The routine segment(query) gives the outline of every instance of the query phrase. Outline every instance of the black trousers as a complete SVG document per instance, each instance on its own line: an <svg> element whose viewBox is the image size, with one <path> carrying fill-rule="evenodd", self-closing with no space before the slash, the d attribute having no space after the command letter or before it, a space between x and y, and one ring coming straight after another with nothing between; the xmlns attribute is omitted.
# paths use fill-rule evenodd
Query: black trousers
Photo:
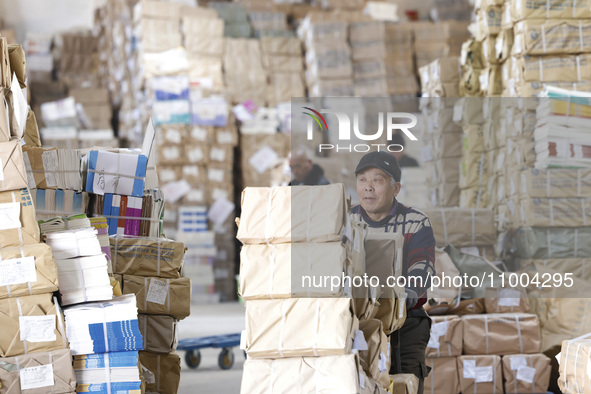
<svg viewBox="0 0 591 394"><path fill-rule="evenodd" d="M414 374L419 380L419 385L418 394L423 394L424 380L428 375L430 368L425 365L425 354L426 348L430 335L431 320L427 317L413 317L411 316L406 318L404 325L397 331L390 334L391 348L391 365L390 374L404 373L409 374Z"/></svg>

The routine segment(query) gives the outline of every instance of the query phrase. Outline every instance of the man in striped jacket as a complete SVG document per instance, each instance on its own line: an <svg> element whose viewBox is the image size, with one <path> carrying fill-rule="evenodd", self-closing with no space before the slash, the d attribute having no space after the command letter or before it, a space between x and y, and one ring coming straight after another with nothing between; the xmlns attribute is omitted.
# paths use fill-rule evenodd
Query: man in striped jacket
<svg viewBox="0 0 591 394"><path fill-rule="evenodd" d="M431 224L427 216L415 209L406 206L397 201L396 197L400 190L401 171L395 157L385 152L372 152L365 155L360 161L356 169L357 191L360 203L352 208L352 219L367 223L370 232L392 232L402 234L404 238L403 255L403 273L409 280L405 289L406 295L407 318L402 328L391 334L392 364L390 374L401 373L412 373L419 378L419 393L423 393L423 380L428 374L428 368L425 364L425 350L429 339L431 321L423 306L427 299L427 289L430 285L430 278L435 274L434 267L435 241Z"/></svg>

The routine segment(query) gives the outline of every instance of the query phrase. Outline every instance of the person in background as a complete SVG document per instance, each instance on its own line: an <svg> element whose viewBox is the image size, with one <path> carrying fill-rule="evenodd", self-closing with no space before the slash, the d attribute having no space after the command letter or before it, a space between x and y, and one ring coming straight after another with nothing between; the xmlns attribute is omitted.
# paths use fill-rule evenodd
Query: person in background
<svg viewBox="0 0 591 394"><path fill-rule="evenodd" d="M422 305L427 301L427 290L430 286L431 279L435 274L434 264L435 258L435 239L429 218L421 212L398 202L396 198L401 188L401 170L395 157L385 151L368 153L362 157L355 171L358 195L360 204L351 208L351 221L366 222L369 232L383 233L387 232L398 233L404 236L402 275L407 277L406 296L407 317L403 326L390 335L391 347L391 365L390 374L405 373L414 374L419 380L419 394L423 394L424 380L430 371L425 362L425 350L430 337L431 320Z"/></svg>
<svg viewBox="0 0 591 394"><path fill-rule="evenodd" d="M313 154L306 146L301 146L290 153L289 158L290 166L293 178L289 185L291 186L306 185L304 186L325 185L330 184L330 181L324 176L324 172L322 168L313 162Z"/></svg>
<svg viewBox="0 0 591 394"><path fill-rule="evenodd" d="M406 155L403 149L402 151L398 152L390 152L396 158L398 163L400 167L419 167L419 164L417 160L410 156ZM405 140L402 134L398 133L392 134L392 139L387 144L394 144L401 145L404 149L405 145Z"/></svg>

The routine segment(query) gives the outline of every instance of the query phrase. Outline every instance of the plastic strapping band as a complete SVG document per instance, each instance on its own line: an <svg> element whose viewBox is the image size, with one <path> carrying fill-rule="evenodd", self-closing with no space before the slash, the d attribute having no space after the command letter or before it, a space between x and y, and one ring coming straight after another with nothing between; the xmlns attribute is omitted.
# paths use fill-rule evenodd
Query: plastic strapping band
<svg viewBox="0 0 591 394"><path fill-rule="evenodd" d="M546 172L546 190L547 198L550 198L550 184L551 186L550 177L550 172Z"/></svg>
<svg viewBox="0 0 591 394"><path fill-rule="evenodd" d="M167 284L167 288L168 294L166 295L167 303L168 314L172 313L171 312L170 303L171 296L170 279L166 279Z"/></svg>
<svg viewBox="0 0 591 394"><path fill-rule="evenodd" d="M316 309L315 328L314 333L313 348L314 356L317 357L319 356L317 352L317 345L319 326L319 320L320 316L319 314L320 306L320 302L318 298L316 300Z"/></svg>
<svg viewBox="0 0 591 394"><path fill-rule="evenodd" d="M475 210L473 207L471 210L471 221L472 227L471 225L472 237L472 243L474 246L475 242Z"/></svg>
<svg viewBox="0 0 591 394"><path fill-rule="evenodd" d="M285 307L286 303L282 301L281 305L282 319L281 321L280 332L278 347L277 349L280 355L280 357L283 357L283 344L284 330L286 319L286 314Z"/></svg>
<svg viewBox="0 0 591 394"><path fill-rule="evenodd" d="M117 194L116 189L117 191L118 179L121 178L126 178L138 180L143 180L146 178L144 177L140 177L129 175L124 175L119 173L119 172L115 173L107 172L98 170L88 169L88 172L97 173L104 175L107 175L116 177L117 179L115 182L115 188L113 194ZM119 159L118 161L118 172L119 170Z"/></svg>
<svg viewBox="0 0 591 394"><path fill-rule="evenodd" d="M518 370L515 370L515 376L513 377L514 385L514 394L517 394L517 379L518 381L517 376Z"/></svg>
<svg viewBox="0 0 591 394"><path fill-rule="evenodd" d="M6 284L8 285L5 285L9 299L10 298L12 297L10 287L10 285ZM0 255L0 264L3 260L1 254Z"/></svg>
<svg viewBox="0 0 591 394"><path fill-rule="evenodd" d="M578 257L578 228L575 228L574 230L575 234L574 241L574 257ZM549 233L549 230L548 231Z"/></svg>
<svg viewBox="0 0 591 394"><path fill-rule="evenodd" d="M160 361L161 359L160 354L158 354L157 359L157 377L156 381L157 385L157 391L160 392L160 388L161 376L160 377L161 369Z"/></svg>
<svg viewBox="0 0 591 394"><path fill-rule="evenodd" d="M573 0L572 13L572 18L575 19L576 19L576 12L577 4L577 0Z"/></svg>
<svg viewBox="0 0 591 394"><path fill-rule="evenodd" d="M272 186L269 190L269 192L267 204L267 209L265 221L265 240L267 244L270 244L270 240L269 231L270 231L269 226L271 214L272 202L273 197L274 189Z"/></svg>
<svg viewBox="0 0 591 394"><path fill-rule="evenodd" d="M550 4L550 0L546 0L546 19L550 19L550 10L551 6Z"/></svg>
<svg viewBox="0 0 591 394"><path fill-rule="evenodd" d="M161 266L161 240L162 239L158 238L157 245L157 274L158 278L160 276Z"/></svg>
<svg viewBox="0 0 591 394"><path fill-rule="evenodd" d="M15 300L16 300L19 316L21 317L23 316L21 302L20 303L20 298L17 297ZM24 345L24 350L25 354L28 354L28 349L27 340L23 340L25 341L22 341Z"/></svg>
<svg viewBox="0 0 591 394"><path fill-rule="evenodd" d="M274 269L276 262L276 246L274 245L270 245L271 249L271 254L269 276L269 298L273 300L273 289L274 273Z"/></svg>
<svg viewBox="0 0 591 394"><path fill-rule="evenodd" d="M111 377L110 364L109 355L108 353L104 353L104 358L105 374L106 378L107 394L111 394Z"/></svg>
<svg viewBox="0 0 591 394"><path fill-rule="evenodd" d="M553 203L553 199L548 199L549 205L550 222L551 226L554 226L554 214Z"/></svg>
<svg viewBox="0 0 591 394"><path fill-rule="evenodd" d="M576 56L576 60L577 76L577 81L581 81L581 77L580 62L580 57L578 56Z"/></svg>
<svg viewBox="0 0 591 394"><path fill-rule="evenodd" d="M106 313L104 306L101 302L99 305L101 309L103 320L102 318L103 328L104 332L103 332L105 344L105 352L108 353L109 351L109 346L107 330Z"/></svg>
<svg viewBox="0 0 591 394"><path fill-rule="evenodd" d="M515 317L517 330L519 341L520 349L520 353L524 354L523 353L523 344L521 332L520 326L519 317L517 314Z"/></svg>
<svg viewBox="0 0 591 394"><path fill-rule="evenodd" d="M33 291L32 287L31 282L27 282L28 287L30 295L33 295ZM24 248L23 250L23 245L20 246L21 258L23 258L25 257ZM36 257L33 256L34 260ZM1 262L1 258L0 256L0 260ZM35 268L36 270L36 265Z"/></svg>
<svg viewBox="0 0 591 394"><path fill-rule="evenodd" d="M474 394L476 394L478 393L477 386L477 381L478 380L474 379ZM474 373L476 379L476 359L474 355L473 358L475 364ZM488 332L487 334L487 355L488 353Z"/></svg>
<svg viewBox="0 0 591 394"><path fill-rule="evenodd" d="M445 244L447 245L448 243L448 236L446 224L445 212L444 209L441 209L442 218L444 235Z"/></svg>
<svg viewBox="0 0 591 394"><path fill-rule="evenodd" d="M53 368L53 360L52 353L51 350L48 354L49 364L52 365L52 370L56 371L55 370L55 368ZM51 386L51 393L54 394L55 392L55 377L53 377L53 379L54 383ZM55 375L55 372L54 373Z"/></svg>
<svg viewBox="0 0 591 394"><path fill-rule="evenodd" d="M99 214L101 215L95 214L94 217L100 216L105 218L108 219L118 219L133 220L137 220L153 222L157 222L162 223L163 219L156 218L142 217L119 216L109 215Z"/></svg>
<svg viewBox="0 0 591 394"><path fill-rule="evenodd" d="M545 28L543 24L541 26L542 39L543 49L544 54L545 54L547 50L546 49L546 39Z"/></svg>
<svg viewBox="0 0 591 394"><path fill-rule="evenodd" d="M275 370L275 366L276 360L271 360L271 366L269 383L268 391L269 389L269 394L273 394L274 380Z"/></svg>
<svg viewBox="0 0 591 394"><path fill-rule="evenodd" d="M146 349L146 339L149 334L148 331L147 315L139 315L138 317L144 328L143 333L144 331L145 335L142 335L143 341L143 348Z"/></svg>
<svg viewBox="0 0 591 394"><path fill-rule="evenodd" d="M486 352L485 354L489 355L489 337L488 320L488 316L486 315L484 315L485 325L486 343Z"/></svg>
<svg viewBox="0 0 591 394"><path fill-rule="evenodd" d="M542 82L544 81L543 74L543 66L542 59L540 58L538 59L539 67L539 71L540 81Z"/></svg>
<svg viewBox="0 0 591 394"><path fill-rule="evenodd" d="M309 189L308 200L307 220L306 225L306 242L310 243L310 227L312 211L312 207L313 195L316 188L311 188Z"/></svg>
<svg viewBox="0 0 591 394"><path fill-rule="evenodd" d="M493 394L496 394L496 378L497 380L496 370L497 370L494 359L493 358L493 363L492 367L493 371ZM503 390L501 388L501 394L503 393Z"/></svg>
<svg viewBox="0 0 591 394"><path fill-rule="evenodd" d="M587 226L587 222L586 215L585 205L586 199L581 199L581 207L582 211L583 221L584 226Z"/></svg>
<svg viewBox="0 0 591 394"><path fill-rule="evenodd" d="M532 394L536 394L534 393L535 387L535 383L534 385L535 379L535 370L534 372L534 382L531 383L532 387ZM534 367L533 358L530 354L529 357L530 365L532 368Z"/></svg>
<svg viewBox="0 0 591 394"><path fill-rule="evenodd" d="M148 278L146 277L144 277L144 293L145 291L144 298L144 311L146 311L148 310L147 305L148 287Z"/></svg>
<svg viewBox="0 0 591 394"><path fill-rule="evenodd" d="M547 229L546 232L547 232L546 236L547 240L547 253L549 258L553 257L552 256L551 242L550 229ZM576 240L575 243L576 245ZM575 255L576 257L576 252Z"/></svg>
<svg viewBox="0 0 591 394"><path fill-rule="evenodd" d="M583 54L584 51L583 38L582 21L580 20L578 21L579 27L579 38L580 50Z"/></svg>
<svg viewBox="0 0 591 394"><path fill-rule="evenodd" d="M575 354L575 359L574 366L575 364L574 372L575 384L577 388L577 393L582 393L582 392L579 386L577 376L577 372L578 368L576 366L580 365L578 363L579 351L581 346L580 342L577 346L577 350ZM565 361L566 363L566 358Z"/></svg>

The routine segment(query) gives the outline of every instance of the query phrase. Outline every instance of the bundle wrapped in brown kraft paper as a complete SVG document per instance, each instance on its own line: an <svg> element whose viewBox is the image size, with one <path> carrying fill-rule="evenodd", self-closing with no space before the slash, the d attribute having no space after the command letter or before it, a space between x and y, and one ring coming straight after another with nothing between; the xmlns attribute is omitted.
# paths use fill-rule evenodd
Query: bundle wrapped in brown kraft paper
<svg viewBox="0 0 591 394"><path fill-rule="evenodd" d="M52 298L52 294L41 294L0 300L0 325L3 330L3 334L0 338L0 357L7 357L41 351L49 351L68 347L61 313L57 313Z"/></svg>
<svg viewBox="0 0 591 394"><path fill-rule="evenodd" d="M463 325L463 344L464 353L469 355L512 354L520 353L531 354L540 352L540 326L537 315L521 313L494 313L496 314L466 315L462 317Z"/></svg>
<svg viewBox="0 0 591 394"><path fill-rule="evenodd" d="M61 349L48 352L38 352L14 357L4 358L0 362L0 381L1 385L0 390L3 394L18 394L22 393L39 394L44 394L50 392L63 394L76 392L76 379L74 371L72 367L72 356L69 349Z"/></svg>
<svg viewBox="0 0 591 394"><path fill-rule="evenodd" d="M459 394L460 392L459 379L457 367L457 357L426 357L426 365L432 369L424 381L424 393L435 394Z"/></svg>
<svg viewBox="0 0 591 394"><path fill-rule="evenodd" d="M384 331L386 335L390 335L393 332L402 327L406 319L406 294L403 288L398 287L394 287L396 297L379 298L374 308L371 317L379 320L382 322Z"/></svg>
<svg viewBox="0 0 591 394"><path fill-rule="evenodd" d="M35 209L28 189L24 188L19 190L0 192L0 209L3 219L0 225L0 247L20 246L40 243L40 231L36 219Z"/></svg>
<svg viewBox="0 0 591 394"><path fill-rule="evenodd" d="M123 275L122 290L123 294L136 294L138 313L162 315L169 315L181 320L190 315L191 285L191 280L188 278L178 278L174 279L150 277L144 277L129 275Z"/></svg>
<svg viewBox="0 0 591 394"><path fill-rule="evenodd" d="M414 394L418 393L419 381L417 377L413 374L395 374L390 376L392 382L391 391L389 391L393 394Z"/></svg>
<svg viewBox="0 0 591 394"><path fill-rule="evenodd" d="M244 363L244 370L241 387L241 394L271 394L281 392L313 392L319 387L323 387L332 392L346 394L357 394L364 391L359 377L365 378L359 364L358 355L354 354L319 357L294 357L279 359L247 359Z"/></svg>
<svg viewBox="0 0 591 394"><path fill-rule="evenodd" d="M111 251L111 258L113 266L113 272L120 274L146 276L153 276L172 279L179 278L183 263L186 248L183 243L164 238L150 238L146 237L132 238L128 238L118 235L109 239Z"/></svg>
<svg viewBox="0 0 591 394"><path fill-rule="evenodd" d="M577 53L591 52L591 22L587 20L559 19L551 20L543 20L525 20L518 22L514 25L514 44L511 52L517 55L539 55Z"/></svg>
<svg viewBox="0 0 591 394"><path fill-rule="evenodd" d="M146 384L146 392L155 392L163 394L176 394L179 388L181 368L180 357L176 352L168 354L157 354L145 351L140 351L139 356L143 374L144 380Z"/></svg>
<svg viewBox="0 0 591 394"><path fill-rule="evenodd" d="M302 44L299 38L291 37L274 37L266 36L260 38L260 42L261 48L263 53L267 54L288 55L294 57L301 57L303 53L302 50Z"/></svg>
<svg viewBox="0 0 591 394"><path fill-rule="evenodd" d="M9 247L0 249L0 261L3 268L2 283L0 287L0 298L17 297L36 294L51 293L58 290L58 274L56 264L52 253L52 249L46 244L40 243L21 247Z"/></svg>
<svg viewBox="0 0 591 394"><path fill-rule="evenodd" d="M344 288L341 280L343 275L351 275L347 271L348 259L347 252L343 244L339 242L329 243L311 243L264 245L244 245L241 252L239 292L244 300L255 299L310 297L337 297L343 295ZM333 276L339 279L339 285L333 287L330 280Z"/></svg>
<svg viewBox="0 0 591 394"><path fill-rule="evenodd" d="M591 198L524 198L519 200L518 214L520 217L522 225L528 227L580 227L587 226L591 224L591 206Z"/></svg>
<svg viewBox="0 0 591 394"><path fill-rule="evenodd" d="M551 370L550 360L545 354L521 354L517 355L512 355L502 356L502 362L503 374L505 382L505 393L540 393L547 392L549 383Z"/></svg>
<svg viewBox="0 0 591 394"><path fill-rule="evenodd" d="M140 314L138 317L138 321L139 327L144 343L143 349L155 353L169 353L175 350L178 342L177 320L172 317L165 315L148 315Z"/></svg>
<svg viewBox="0 0 591 394"><path fill-rule="evenodd" d="M574 339L562 341L562 345L560 355L559 370L560 376L558 380L559 389L564 393L573 393L580 392L587 393L589 379L587 372L591 358L591 334L587 334Z"/></svg>
<svg viewBox="0 0 591 394"><path fill-rule="evenodd" d="M27 175L23 159L22 147L19 140L12 140L12 141L0 143L0 192L4 191L21 189L27 187Z"/></svg>
<svg viewBox="0 0 591 394"><path fill-rule="evenodd" d="M524 288L487 288L485 292L485 307L486 313L507 313L518 312L525 313L529 312L530 306L528 297Z"/></svg>
<svg viewBox="0 0 591 394"><path fill-rule="evenodd" d="M451 316L432 316L432 322L429 342L428 342L426 350L426 357L450 357L462 355L463 343L463 334L462 321L459 316L449 315Z"/></svg>
<svg viewBox="0 0 591 394"><path fill-rule="evenodd" d="M575 2L568 0L554 0L551 2L544 0L538 0L534 1L528 0L516 0L511 2L511 15L514 22L526 19L587 19L591 18L591 2L588 0L579 0Z"/></svg>
<svg viewBox="0 0 591 394"><path fill-rule="evenodd" d="M460 388L462 393L479 393L486 394L503 393L503 380L501 362L500 357L495 355L479 356L463 356L457 357L457 368L459 375Z"/></svg>
<svg viewBox="0 0 591 394"><path fill-rule="evenodd" d="M531 82L529 81L548 82L556 81L571 82L587 81L591 80L591 54L584 54L580 55L554 56L528 56L521 58L516 58L513 64L513 75L518 81Z"/></svg>
<svg viewBox="0 0 591 394"><path fill-rule="evenodd" d="M591 170L587 169L564 169L558 168L545 170L532 168L524 170L519 174L516 174L517 178L514 181L515 192L525 197L565 198L570 197L581 197L591 195Z"/></svg>
<svg viewBox="0 0 591 394"><path fill-rule="evenodd" d="M362 367L367 374L386 389L388 388L390 381L389 373L391 361L389 349L389 341L383 330L381 321L374 319L360 321L359 328L363 333L368 346L368 350L360 350L359 354Z"/></svg>
<svg viewBox="0 0 591 394"><path fill-rule="evenodd" d="M449 208L433 209L426 209L422 212L428 216L433 228L436 243L438 247L445 247L448 243L457 247L483 245L494 245L496 241L496 232L494 226L494 212L490 209Z"/></svg>
<svg viewBox="0 0 591 394"><path fill-rule="evenodd" d="M319 356L342 355L348 354L352 351L354 332L358 327L358 320L353 316L351 298L300 298L298 299L270 300L252 300L246 303L246 334L245 349L249 356L255 358L276 358L306 356Z"/></svg>
<svg viewBox="0 0 591 394"><path fill-rule="evenodd" d="M345 198L344 187L341 183L324 186L305 186L262 188L246 188L242 194L242 215L239 221L237 238L244 244L312 242L325 242L340 241L348 216Z"/></svg>

